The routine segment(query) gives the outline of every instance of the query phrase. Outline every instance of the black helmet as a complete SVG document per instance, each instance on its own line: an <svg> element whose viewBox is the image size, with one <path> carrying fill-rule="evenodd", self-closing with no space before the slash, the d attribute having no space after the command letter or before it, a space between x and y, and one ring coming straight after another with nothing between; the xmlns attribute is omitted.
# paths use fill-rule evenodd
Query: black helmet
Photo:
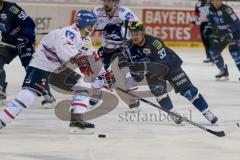
<svg viewBox="0 0 240 160"><path fill-rule="evenodd" d="M129 22L128 26L130 31L145 31L145 29L144 25L142 21L132 21L134 22Z"/></svg>

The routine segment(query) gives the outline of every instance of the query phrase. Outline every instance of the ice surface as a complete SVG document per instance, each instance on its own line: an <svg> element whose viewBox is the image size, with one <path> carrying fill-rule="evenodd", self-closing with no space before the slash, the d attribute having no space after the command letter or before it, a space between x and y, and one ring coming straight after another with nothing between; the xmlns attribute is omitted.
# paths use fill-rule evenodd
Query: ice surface
<svg viewBox="0 0 240 160"><path fill-rule="evenodd" d="M96 133L93 135L75 135L69 134L68 122L61 121L55 117L54 110L45 110L40 107L40 100L37 100L33 107L26 111L21 116L5 129L0 131L0 159L3 160L227 160L240 160L240 129L231 128L235 122L240 120L240 82L237 81L240 76L228 52L224 50L224 57L229 67L230 77L230 81L226 82L215 82L214 75L218 72L215 66L208 64L203 64L202 61L205 57L203 49L199 48L194 49L186 48L173 48L184 61L183 67L193 82L200 90L208 102L211 109L220 119L224 129L229 131L226 137L222 138L218 138L199 129L186 124L183 126L177 126L171 122L167 121L144 121L141 116L139 121L136 118L132 121L120 118L125 114L127 107L122 101L116 109L108 114L92 121L96 126ZM211 127L199 112L187 101L181 96L171 93L172 100L178 111L194 121L213 129L219 129L219 127ZM15 60L12 64L6 67L7 73L7 79L9 83L8 90L8 99L13 98L15 94L19 91L24 75L23 71L18 60ZM140 112L142 116L147 115L154 114L158 115L159 111L152 107L142 103ZM98 138L98 134L106 134L107 138L103 139ZM60 100L65 96L56 93L56 97Z"/></svg>

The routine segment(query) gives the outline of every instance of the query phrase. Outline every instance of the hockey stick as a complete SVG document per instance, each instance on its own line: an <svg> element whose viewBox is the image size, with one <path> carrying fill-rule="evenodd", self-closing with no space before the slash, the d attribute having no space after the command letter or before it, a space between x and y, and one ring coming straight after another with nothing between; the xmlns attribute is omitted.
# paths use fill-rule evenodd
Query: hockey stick
<svg viewBox="0 0 240 160"><path fill-rule="evenodd" d="M124 93L136 98L139 98L139 100L143 101L143 102L148 104L165 112L176 117L181 119L186 122L187 122L192 125L196 127L206 131L214 135L219 137L223 137L225 136L225 132L223 131L214 131L203 126L188 119L172 112L165 109L160 106L153 103L145 99L140 97L125 90L118 87L115 88L123 92Z"/></svg>
<svg viewBox="0 0 240 160"><path fill-rule="evenodd" d="M8 47L15 49L16 49L16 46L3 42L0 42L0 45Z"/></svg>

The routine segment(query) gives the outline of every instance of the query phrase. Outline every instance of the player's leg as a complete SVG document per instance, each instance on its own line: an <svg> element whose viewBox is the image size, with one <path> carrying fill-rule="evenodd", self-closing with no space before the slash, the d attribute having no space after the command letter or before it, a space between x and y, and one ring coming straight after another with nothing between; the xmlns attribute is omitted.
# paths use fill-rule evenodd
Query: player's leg
<svg viewBox="0 0 240 160"><path fill-rule="evenodd" d="M15 99L11 100L7 103L7 107L1 112L0 113L0 121L1 121L3 125L2 127L7 125L26 109L30 107L33 103L35 99L37 96L41 96L48 85L48 78L49 72L44 71L33 67L29 67L25 78L23 83L22 90L16 95Z"/></svg>
<svg viewBox="0 0 240 160"><path fill-rule="evenodd" d="M201 37L205 50L206 55L206 59L202 62L207 63L208 63L213 61L209 52L210 42L208 41L210 41L208 37L204 36L204 31L205 27L209 24L207 22L203 22L202 24L201 22L200 29L200 33Z"/></svg>
<svg viewBox="0 0 240 160"><path fill-rule="evenodd" d="M172 70L167 76L167 78L174 87L176 93L179 93L191 102L204 116L210 123L214 124L216 123L218 119L210 110L208 106L208 104L196 87L192 84L189 78L186 74L182 69L183 68L180 68L176 70Z"/></svg>
<svg viewBox="0 0 240 160"><path fill-rule="evenodd" d="M5 64L4 60L0 55L0 105L4 105L5 104L6 96L6 91L7 83L5 82L6 78L6 74L4 68L4 64Z"/></svg>
<svg viewBox="0 0 240 160"><path fill-rule="evenodd" d="M32 56L35 51L33 44L22 44L18 45L17 46L17 54L18 54L23 67L24 67L27 72L27 70L28 66L32 58ZM44 100L41 103L43 107L43 108L50 109L55 107L56 100L52 94L51 95L50 89L51 88L47 87L43 94L43 96Z"/></svg>
<svg viewBox="0 0 240 160"><path fill-rule="evenodd" d="M175 110L173 106L172 102L167 92L168 92L167 88L167 84L165 79L158 79L160 78L152 75L154 74L150 73L151 71L146 75L146 78L151 92L156 98L157 101L161 107L165 109L175 113L178 114ZM176 124L178 124L182 123L182 119L180 119L174 116L169 114L169 115Z"/></svg>
<svg viewBox="0 0 240 160"><path fill-rule="evenodd" d="M74 71L75 70L67 67L66 68L60 71L61 72L51 73L49 76L49 84L51 84L54 88L59 89L64 92L65 91L69 93L73 93L71 105L70 110L71 117L70 124L71 132L74 133L79 133L86 134L93 133L94 129L94 124L88 123L84 121L84 114L89 106L89 101L88 92L83 89L86 89L91 88L91 84L87 83L82 79L81 75Z"/></svg>
<svg viewBox="0 0 240 160"><path fill-rule="evenodd" d="M227 65L226 65L222 56L221 53L227 45L227 42L222 42L220 41L218 36L215 37L217 38L211 38L212 43L211 44L211 48L210 46L209 52L214 62L219 70L219 73L214 77L218 80L220 80L222 78L226 80L228 80L228 76L229 76Z"/></svg>
<svg viewBox="0 0 240 160"><path fill-rule="evenodd" d="M71 117L70 126L72 134L73 133L89 134L94 133L94 131L95 125L84 120L84 115L87 111L87 109L89 106L89 100L88 91L82 90L78 90L77 92L76 90L73 96L70 109Z"/></svg>
<svg viewBox="0 0 240 160"><path fill-rule="evenodd" d="M6 93L7 84L6 79L6 73L4 69L4 65L7 64L9 64L16 56L16 54L15 49L10 48L5 46L0 46L0 104L4 105L5 104L6 96L7 98Z"/></svg>
<svg viewBox="0 0 240 160"><path fill-rule="evenodd" d="M103 47L102 47L98 49L98 54L101 58L105 70L109 69L111 61L111 60L113 53L105 53L103 49ZM96 90L96 92L93 92L93 94L89 100L89 104L92 105L96 105L99 101L100 100L102 95L102 91L100 90ZM102 78L100 77L97 77L93 78L93 82L97 87L97 85L102 83Z"/></svg>
<svg viewBox="0 0 240 160"><path fill-rule="evenodd" d="M118 62L118 66L120 70L121 75L124 77L124 81L125 87L129 92L133 92L133 93L138 89L137 84L138 83L140 83L144 78L144 76L141 78L138 77L142 75L137 75L130 71L129 67L125 67L127 66L125 57L124 57L123 53L119 53L118 56L119 60ZM138 98L134 97L129 97L129 101L128 103L130 111L131 112L137 112L139 111L140 101Z"/></svg>
<svg viewBox="0 0 240 160"><path fill-rule="evenodd" d="M240 72L240 46L239 42L240 44L239 40L235 40L229 44L229 50L232 57L236 65L236 66ZM240 78L239 79L240 81Z"/></svg>

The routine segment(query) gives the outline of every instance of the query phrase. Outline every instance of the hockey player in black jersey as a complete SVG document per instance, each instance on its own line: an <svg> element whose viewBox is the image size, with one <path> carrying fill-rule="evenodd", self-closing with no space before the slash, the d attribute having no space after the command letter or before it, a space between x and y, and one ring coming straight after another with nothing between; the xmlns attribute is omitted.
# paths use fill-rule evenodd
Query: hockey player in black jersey
<svg viewBox="0 0 240 160"><path fill-rule="evenodd" d="M5 103L7 82L6 81L6 74L4 68L5 65L11 63L13 59L17 56L20 58L23 67L27 70L27 68L34 52L35 34L35 24L31 17L28 16L24 10L15 3L13 3L6 1L0 0L0 38L1 36L0 43L0 101L3 105ZM52 103L55 102L55 98L51 94L49 89L44 96L45 96L44 100L43 100L42 104L46 106L46 105L51 106Z"/></svg>
<svg viewBox="0 0 240 160"><path fill-rule="evenodd" d="M131 38L130 45L129 43L128 61L132 76L139 82L145 77L146 77L151 93L155 96L160 106L168 110L173 110L173 105L169 96L166 90L166 82L168 81L173 87L176 93L180 93L184 97L190 101L204 116L211 124L215 124L219 119L209 110L208 104L203 97L196 86L193 85L189 78L183 70L181 66L182 65L182 61L175 52L166 46L162 40L162 39L154 37L145 33L145 29L143 23L139 21L130 23L129 27ZM180 119L172 118L177 124L182 122ZM139 70L145 71L143 75L139 75Z"/></svg>
<svg viewBox="0 0 240 160"><path fill-rule="evenodd" d="M208 27L205 28L204 35L207 37L217 37L215 41L211 46L210 49L210 53L214 61L214 62L220 71L216 76L216 80L224 78L228 80L228 76L229 76L227 65L225 64L222 56L221 53L226 46L229 45L229 51L239 71L240 71L240 22L238 17L231 7L227 5L222 3L222 0L212 0L212 4L209 10L210 10L208 17ZM215 32L214 33L216 27L217 31Z"/></svg>

